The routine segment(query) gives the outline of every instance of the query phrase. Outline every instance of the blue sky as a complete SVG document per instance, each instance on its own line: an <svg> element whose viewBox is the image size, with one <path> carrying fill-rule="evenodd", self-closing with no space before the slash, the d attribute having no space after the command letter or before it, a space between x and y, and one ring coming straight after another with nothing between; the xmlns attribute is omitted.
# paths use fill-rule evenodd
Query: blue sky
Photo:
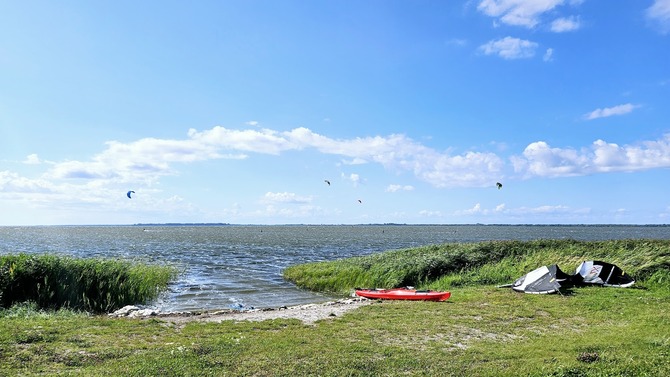
<svg viewBox="0 0 670 377"><path fill-rule="evenodd" d="M115 224L182 222L219 222L249 224L301 224L413 223L417 224L505 223L514 224L670 224L670 0L610 1L577 0L375 1L154 1L12 1L0 3L0 225Z"/></svg>

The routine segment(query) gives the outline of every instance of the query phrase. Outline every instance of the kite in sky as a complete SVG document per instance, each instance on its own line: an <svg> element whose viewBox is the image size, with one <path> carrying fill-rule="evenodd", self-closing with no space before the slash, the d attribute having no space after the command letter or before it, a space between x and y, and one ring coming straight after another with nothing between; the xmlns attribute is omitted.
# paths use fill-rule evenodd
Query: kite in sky
<svg viewBox="0 0 670 377"><path fill-rule="evenodd" d="M496 185L498 189L501 189L502 188L502 184L499 182L497 182Z"/></svg>
<svg viewBox="0 0 670 377"><path fill-rule="evenodd" d="M131 194L133 194L136 192L134 191L130 190L132 191L128 191L127 193L127 197L130 198L131 198Z"/></svg>
<svg viewBox="0 0 670 377"><path fill-rule="evenodd" d="M328 180L324 180L324 182L328 184L330 187L331 183L329 180Z"/></svg>

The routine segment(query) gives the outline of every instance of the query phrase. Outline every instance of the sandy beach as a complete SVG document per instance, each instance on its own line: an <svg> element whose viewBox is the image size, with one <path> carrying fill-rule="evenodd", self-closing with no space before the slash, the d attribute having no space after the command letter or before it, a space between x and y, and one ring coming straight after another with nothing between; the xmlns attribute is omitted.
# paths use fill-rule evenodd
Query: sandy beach
<svg viewBox="0 0 670 377"><path fill-rule="evenodd" d="M374 300L356 297L320 303L286 307L240 310L229 309L199 312L174 312L164 313L149 309L143 309L139 307L125 307L109 315L118 318L129 318L148 319L155 318L174 323L184 323L193 321L206 322L239 321L262 321L272 319L298 319L309 325L319 320L339 317L347 312L366 305L373 304Z"/></svg>

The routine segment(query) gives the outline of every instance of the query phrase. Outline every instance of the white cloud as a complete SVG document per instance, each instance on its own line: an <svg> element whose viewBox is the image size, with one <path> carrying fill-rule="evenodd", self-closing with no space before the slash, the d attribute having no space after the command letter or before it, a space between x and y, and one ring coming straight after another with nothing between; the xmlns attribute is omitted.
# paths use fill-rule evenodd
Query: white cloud
<svg viewBox="0 0 670 377"><path fill-rule="evenodd" d="M649 21L663 34L670 32L670 0L655 0L651 7L646 10L646 15Z"/></svg>
<svg viewBox="0 0 670 377"><path fill-rule="evenodd" d="M628 103L626 104L618 105L613 107L607 108L599 108L591 112L584 115L584 119L591 120L618 115L622 115L627 114L633 111L636 107L635 105Z"/></svg>
<svg viewBox="0 0 670 377"><path fill-rule="evenodd" d="M370 162L362 158L356 157L356 158L349 160L345 160L341 162L345 165L360 165L369 163Z"/></svg>
<svg viewBox="0 0 670 377"><path fill-rule="evenodd" d="M559 18L555 20L551 23L550 30L554 32L559 33L578 30L582 26L578 18L573 16L571 17L563 18Z"/></svg>
<svg viewBox="0 0 670 377"><path fill-rule="evenodd" d="M538 44L534 42L511 37L508 36L502 39L489 41L489 42L479 47L482 52L487 55L497 55L505 59L516 59L533 57L538 46Z"/></svg>
<svg viewBox="0 0 670 377"><path fill-rule="evenodd" d="M127 190L125 186L131 183L135 189L158 184L163 177L180 174L181 164L188 164L215 159L246 159L253 153L279 155L283 152L311 149L327 155L336 155L357 163L374 163L397 172L410 172L418 178L436 187L464 187L489 185L489 176L497 175L503 166L503 161L493 153L468 152L458 155L433 150L403 135L378 136L347 139L332 139L303 128L282 132L266 129L251 129L239 130L215 127L204 131L189 130L187 138L175 140L168 139L146 138L126 143L115 141L106 142L104 149L87 161L74 160L49 163L47 170L38 178L23 177L7 171L2 175L0 197L8 198L17 195L33 195L29 198L36 202L50 198L60 203L89 201L102 202L114 201L118 193ZM304 201L308 198L275 196L268 196L267 200ZM357 173L342 177L357 185L363 181ZM44 161L32 155L27 161ZM38 191L41 198L35 196Z"/></svg>
<svg viewBox="0 0 670 377"><path fill-rule="evenodd" d="M529 144L523 152L523 157L513 157L512 161L514 165L515 171L524 173L530 176L546 176L550 177L565 176L571 176L584 174L584 170L589 166L589 159L575 150L569 149L551 148L546 142L540 141Z"/></svg>
<svg viewBox="0 0 670 377"><path fill-rule="evenodd" d="M488 153L469 152L464 155L460 156L439 155L433 156L425 156L421 163L426 165L417 166L415 172L419 178L432 184L437 187L464 187L471 186L484 187L490 185L490 176L502 170L504 163L496 154Z"/></svg>
<svg viewBox="0 0 670 377"><path fill-rule="evenodd" d="M462 215L466 215L481 214L488 211L483 210L480 203L478 203L472 208L460 211L457 211L457 214Z"/></svg>
<svg viewBox="0 0 670 377"><path fill-rule="evenodd" d="M267 203L289 203L296 204L311 203L313 199L311 196L300 196L294 193L284 192L278 193L268 192L262 197L262 202Z"/></svg>
<svg viewBox="0 0 670 377"><path fill-rule="evenodd" d="M328 155L336 155L351 159L375 163L397 172L410 172L418 179L437 187L487 187L491 185L491 176L499 176L505 168L505 162L496 154L472 151L458 154L431 149L403 135L380 136L348 139L332 139L303 128L282 132L267 130L233 130L217 127L201 132L191 130L185 140L141 139L130 143L108 142L104 150L89 161L66 161L48 164L48 170L39 178L29 178L7 171L0 173L0 196L7 197L28 193L50 195L54 198L89 198L94 201L114 197L130 181L135 188L148 187L159 182L162 176L179 174L179 164L222 158L250 158L242 152L278 154L290 150L312 149ZM670 133L662 138L633 145L620 145L597 140L590 146L580 149L551 147L546 141L531 142L520 154L510 158L514 171L523 177L560 177L620 171L633 171L670 167ZM269 193L265 199L269 202L309 203L312 199L288 193ZM624 112L628 107L624 106L599 111L599 116ZM360 175L352 173L341 177L357 185L363 182ZM393 192L413 190L413 186L390 185L386 191ZM28 157L27 161L44 161L35 156Z"/></svg>
<svg viewBox="0 0 670 377"><path fill-rule="evenodd" d="M31 179L23 177L16 173L8 171L0 171L0 193L9 194L38 193L48 194L57 191L57 186L47 180L41 179Z"/></svg>
<svg viewBox="0 0 670 377"><path fill-rule="evenodd" d="M556 7L565 3L565 0L482 0L477 7L478 10L489 16L499 18L499 20L508 25L521 26L528 28L533 28L540 22L539 18L544 14L552 10Z"/></svg>
<svg viewBox="0 0 670 377"><path fill-rule="evenodd" d="M37 154L32 154L27 156L23 163L31 165L36 165L41 163L41 162Z"/></svg>
<svg viewBox="0 0 670 377"><path fill-rule="evenodd" d="M210 159L233 158L252 158L254 153L277 154L308 149L328 155L334 155L380 165L395 172L409 172L418 179L437 187L491 187L491 177L504 175L505 163L497 154L470 151L459 154L431 149L403 135L395 135L345 139L332 139L303 128L282 132L270 130L232 130L216 127L202 132L190 130L189 137L182 140L142 139L129 143L109 142L104 150L87 161L70 161L42 164L47 171L39 177L27 177L11 171L0 171L0 198L24 205L82 211L86 211L86 206L100 210L131 212L139 201L130 201L125 198L128 183L132 181L133 189L140 189L143 207L158 213L166 208L175 213L195 210L187 201L160 199L159 180L167 174L179 174L180 164L188 164ZM543 141L532 142L519 154L510 158L514 171L522 178L574 176L612 172L630 172L658 168L670 168L670 133L660 139L625 145L598 140L583 148L556 148ZM292 214L313 214L321 209L312 208L313 197L287 192L269 192L261 199L266 205L276 207L274 211L289 213L280 206L290 204ZM514 210L509 209L502 205L487 209L480 206L465 210L472 214L515 214ZM388 192L410 191L414 187L409 185L391 185L386 188ZM364 181L359 174L351 173L341 177L356 185ZM35 155L25 160L45 162ZM431 215L424 211L423 216Z"/></svg>
<svg viewBox="0 0 670 377"><path fill-rule="evenodd" d="M342 178L351 182L352 182L355 187L360 183L361 179L359 175L355 173L351 173L350 175L345 175L343 172L341 175Z"/></svg>
<svg viewBox="0 0 670 377"><path fill-rule="evenodd" d="M489 215L505 213L510 212L506 208L505 204L497 205L494 209L484 208L480 203L476 203L473 207L468 209L455 211L455 215L459 216L480 215Z"/></svg>
<svg viewBox="0 0 670 377"><path fill-rule="evenodd" d="M548 48L545 53L543 57L543 61L548 62L553 60L553 50L552 48Z"/></svg>
<svg viewBox="0 0 670 377"><path fill-rule="evenodd" d="M278 155L280 152L293 149L298 149L299 145L299 140L289 140L286 135L279 132L267 129L255 130L236 130L217 126L211 129L199 132L193 128L188 131L189 140L183 141L184 144L190 143L197 155L209 158L216 158L218 149L229 149L241 151Z"/></svg>
<svg viewBox="0 0 670 377"><path fill-rule="evenodd" d="M160 177L167 175L176 174L170 163L188 163L221 158L242 159L247 157L243 154L232 155L219 153L218 146L206 140L194 138L183 140L174 140L146 138L129 143L124 143L112 141L106 143L107 148L93 157L91 161L68 161L55 163L52 169L46 176L52 179L91 179L114 180L118 182L154 182Z"/></svg>
<svg viewBox="0 0 670 377"><path fill-rule="evenodd" d="M601 140L596 140L590 147L579 150L567 148L563 149L550 147L547 143L542 141L529 144L521 156L515 156L511 158L515 170L527 177L537 176L544 177L559 177L584 175L597 173L616 172L628 172L670 167L670 134L666 134L663 139L655 141L649 141L636 145L621 146Z"/></svg>
<svg viewBox="0 0 670 377"><path fill-rule="evenodd" d="M255 127L259 125L259 122L257 121L249 121L244 124Z"/></svg>
<svg viewBox="0 0 670 377"><path fill-rule="evenodd" d="M414 187L410 185L403 185L391 184L386 188L386 192L391 192L406 191L410 191L414 190Z"/></svg>
<svg viewBox="0 0 670 377"><path fill-rule="evenodd" d="M442 215L441 211L422 210L420 212L419 210L419 215L423 217L442 217Z"/></svg>

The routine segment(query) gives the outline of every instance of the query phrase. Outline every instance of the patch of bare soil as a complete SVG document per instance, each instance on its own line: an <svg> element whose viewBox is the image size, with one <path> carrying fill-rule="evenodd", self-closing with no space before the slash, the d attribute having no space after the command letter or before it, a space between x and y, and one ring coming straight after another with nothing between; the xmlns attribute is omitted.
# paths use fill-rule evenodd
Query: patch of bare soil
<svg viewBox="0 0 670 377"><path fill-rule="evenodd" d="M309 325L319 320L339 317L349 311L374 302L374 300L356 297L316 304L311 304L287 307L244 310L237 310L229 309L196 313L166 313L128 310L123 315L119 312L110 315L117 317L126 317L147 319L156 318L174 323L181 324L192 321L208 322L237 321L261 321L273 319L298 319Z"/></svg>

